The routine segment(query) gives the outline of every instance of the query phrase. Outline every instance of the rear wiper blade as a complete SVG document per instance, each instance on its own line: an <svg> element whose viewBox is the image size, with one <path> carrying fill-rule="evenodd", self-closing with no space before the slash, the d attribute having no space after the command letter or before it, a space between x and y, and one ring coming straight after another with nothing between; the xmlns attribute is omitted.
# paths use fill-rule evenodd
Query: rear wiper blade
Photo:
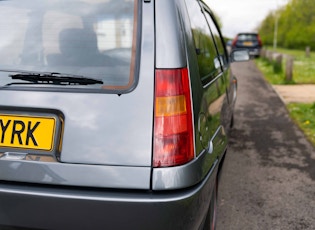
<svg viewBox="0 0 315 230"><path fill-rule="evenodd" d="M13 79L22 80L30 82L34 84L45 84L64 85L84 85L99 84L103 84L103 81L96 79L76 75L64 74L52 72L53 73L22 73L12 74L8 75ZM20 84L18 83L12 83L8 85L16 84Z"/></svg>

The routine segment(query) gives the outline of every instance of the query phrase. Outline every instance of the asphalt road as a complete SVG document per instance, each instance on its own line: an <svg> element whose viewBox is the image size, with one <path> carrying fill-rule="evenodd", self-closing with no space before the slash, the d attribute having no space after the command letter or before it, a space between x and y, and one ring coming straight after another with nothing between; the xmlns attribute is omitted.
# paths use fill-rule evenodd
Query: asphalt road
<svg viewBox="0 0 315 230"><path fill-rule="evenodd" d="M283 103L270 85L266 83L261 74L257 69L254 62L236 63L231 66L238 79L238 95L234 118L234 127L230 135L230 144L219 185L217 230L254 230L258 229L269 230L283 229L294 230L315 229L315 148L306 140L304 135L290 119Z"/></svg>

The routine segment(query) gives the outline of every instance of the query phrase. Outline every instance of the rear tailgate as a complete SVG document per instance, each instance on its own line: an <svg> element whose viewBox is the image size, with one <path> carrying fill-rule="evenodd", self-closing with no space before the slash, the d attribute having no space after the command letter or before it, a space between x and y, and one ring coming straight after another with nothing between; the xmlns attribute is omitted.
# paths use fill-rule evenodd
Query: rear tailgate
<svg viewBox="0 0 315 230"><path fill-rule="evenodd" d="M154 79L154 45L153 8L151 4L142 6L146 8L141 15L143 22L138 24L142 37L137 44L136 87L123 93L89 92L59 90L55 88L47 91L39 85L34 86L34 91L17 89L18 85L8 85L0 90L0 118L2 122L0 128L0 137L5 136L0 146L0 180L11 182L24 182L55 185L86 186L108 188L143 189L150 189L150 184L152 157L153 103ZM0 80L7 84L9 80L7 73L0 72ZM22 87L28 86L23 83ZM44 85L48 89L50 86Z"/></svg>
<svg viewBox="0 0 315 230"><path fill-rule="evenodd" d="M116 187L127 187L148 188L151 163L152 121L153 108L152 81L150 85L140 84L136 90L131 93L123 95L91 94L47 92L13 91L0 91L0 117L2 132L0 167L0 180L6 180L23 181L43 183Z"/></svg>

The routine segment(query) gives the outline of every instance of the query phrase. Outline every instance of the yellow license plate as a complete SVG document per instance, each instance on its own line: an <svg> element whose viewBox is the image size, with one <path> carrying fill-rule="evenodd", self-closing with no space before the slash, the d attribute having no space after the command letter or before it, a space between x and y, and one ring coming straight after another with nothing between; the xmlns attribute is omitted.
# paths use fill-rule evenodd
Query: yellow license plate
<svg viewBox="0 0 315 230"><path fill-rule="evenodd" d="M0 147L13 148L24 148L29 149L51 151L53 147L55 132L56 121L54 117L26 116L14 115L0 114Z"/></svg>
<svg viewBox="0 0 315 230"><path fill-rule="evenodd" d="M254 44L251 42L243 42L243 45L248 46L252 46Z"/></svg>

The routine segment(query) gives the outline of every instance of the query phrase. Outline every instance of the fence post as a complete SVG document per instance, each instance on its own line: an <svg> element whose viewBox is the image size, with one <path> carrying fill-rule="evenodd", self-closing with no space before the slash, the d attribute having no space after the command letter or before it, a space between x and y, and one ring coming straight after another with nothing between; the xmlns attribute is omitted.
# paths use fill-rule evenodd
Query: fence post
<svg viewBox="0 0 315 230"><path fill-rule="evenodd" d="M285 81L289 82L293 80L293 57L288 55L286 59L286 66L285 77Z"/></svg>
<svg viewBox="0 0 315 230"><path fill-rule="evenodd" d="M265 49L261 49L260 54L260 55L262 58L266 58L266 50Z"/></svg>
<svg viewBox="0 0 315 230"><path fill-rule="evenodd" d="M279 73L282 72L282 54L276 54L273 62L273 68L275 73Z"/></svg>
<svg viewBox="0 0 315 230"><path fill-rule="evenodd" d="M273 51L268 50L268 51L267 55L266 55L269 62L272 62L273 60Z"/></svg>
<svg viewBox="0 0 315 230"><path fill-rule="evenodd" d="M311 49L310 46L307 46L306 49L305 53L306 51L306 57L309 58L310 57L310 53Z"/></svg>

